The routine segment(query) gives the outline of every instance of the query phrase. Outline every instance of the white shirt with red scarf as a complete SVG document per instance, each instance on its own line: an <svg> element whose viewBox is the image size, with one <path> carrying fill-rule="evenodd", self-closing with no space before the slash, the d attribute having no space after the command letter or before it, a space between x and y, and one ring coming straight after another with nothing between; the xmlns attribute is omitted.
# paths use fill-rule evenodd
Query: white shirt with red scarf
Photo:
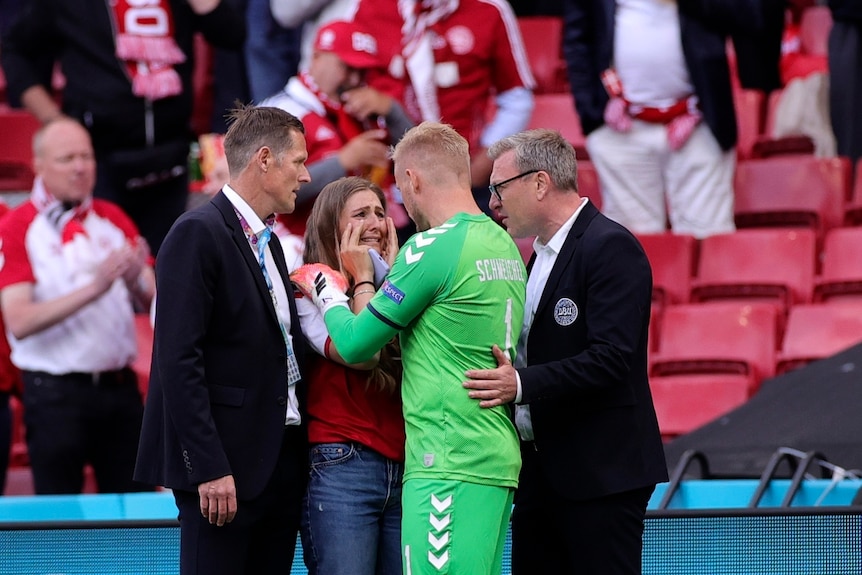
<svg viewBox="0 0 862 575"><path fill-rule="evenodd" d="M135 241L140 235L130 219L117 205L95 198L81 221L84 233L76 233L64 243L63 230L30 200L4 217L0 230L0 289L19 283L33 283L34 297L37 301L52 300L63 296L92 281L95 268L113 251ZM134 313L129 292L123 280L118 278L107 292L64 320L44 330L20 340L7 333L12 352L12 361L21 369L59 374L75 372L96 372L121 369L131 364L137 353Z"/></svg>

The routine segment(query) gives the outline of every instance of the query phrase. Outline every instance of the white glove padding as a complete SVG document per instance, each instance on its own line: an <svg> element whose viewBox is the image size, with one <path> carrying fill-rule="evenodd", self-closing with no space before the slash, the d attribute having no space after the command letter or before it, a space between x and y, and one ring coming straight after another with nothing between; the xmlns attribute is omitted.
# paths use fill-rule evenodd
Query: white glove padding
<svg viewBox="0 0 862 575"><path fill-rule="evenodd" d="M348 298L345 293L348 287L348 282L342 274L324 264L304 264L290 274L290 278L294 285L320 309L323 314L334 306L341 305L348 307Z"/></svg>

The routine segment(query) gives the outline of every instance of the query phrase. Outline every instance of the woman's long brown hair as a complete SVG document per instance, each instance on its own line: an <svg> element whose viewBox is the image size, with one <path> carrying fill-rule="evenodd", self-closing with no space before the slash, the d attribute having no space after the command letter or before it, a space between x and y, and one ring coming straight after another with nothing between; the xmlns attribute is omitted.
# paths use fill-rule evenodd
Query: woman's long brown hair
<svg viewBox="0 0 862 575"><path fill-rule="evenodd" d="M303 261L307 263L322 263L336 270L342 269L339 255L341 234L339 230L339 220L349 197L358 192L368 190L375 192L385 212L387 205L385 195L379 186L364 178L352 176L338 179L326 185L316 199L307 223ZM379 364L371 371L368 381L368 385L395 393L399 388L401 376L400 349L396 337L381 350ZM351 289L355 282L354 278L348 277Z"/></svg>

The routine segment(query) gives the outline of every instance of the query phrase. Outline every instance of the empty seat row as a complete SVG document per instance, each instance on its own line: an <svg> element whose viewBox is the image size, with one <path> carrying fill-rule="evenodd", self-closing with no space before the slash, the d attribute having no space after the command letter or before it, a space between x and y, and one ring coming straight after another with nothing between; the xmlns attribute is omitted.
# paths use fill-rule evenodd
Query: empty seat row
<svg viewBox="0 0 862 575"><path fill-rule="evenodd" d="M778 315L776 307L764 303L715 302L711 303L671 305L663 311L658 347L650 356L650 383L662 434L667 438L685 433L710 421L745 403L759 388L764 379L801 367L813 361L831 356L862 342L862 302L843 302L797 305L791 309L783 335L777 336Z"/></svg>
<svg viewBox="0 0 862 575"><path fill-rule="evenodd" d="M830 230L826 235L822 250L818 249L815 232L807 228L779 228L745 229L697 240L689 236L671 233L638 235L653 269L654 300L658 305L726 299L766 300L776 302L786 312L791 305L840 298L862 298L862 227L843 227Z"/></svg>

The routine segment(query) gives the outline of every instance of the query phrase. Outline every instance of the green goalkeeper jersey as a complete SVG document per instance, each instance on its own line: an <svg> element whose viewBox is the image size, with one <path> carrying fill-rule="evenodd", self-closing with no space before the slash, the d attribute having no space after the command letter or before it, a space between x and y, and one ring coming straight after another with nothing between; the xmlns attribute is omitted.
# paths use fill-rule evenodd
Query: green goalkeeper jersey
<svg viewBox="0 0 862 575"><path fill-rule="evenodd" d="M487 216L459 213L442 225L414 235L401 249L385 283L357 317L341 306L327 311L325 319L336 348L350 362L368 357L396 332L400 332L403 366L402 396L407 440L404 480L421 477L467 481L480 484L516 487L520 465L519 441L506 406L483 410L462 385L466 370L497 367L490 348L496 344L513 359L523 320L527 275L517 247L505 231Z"/></svg>

